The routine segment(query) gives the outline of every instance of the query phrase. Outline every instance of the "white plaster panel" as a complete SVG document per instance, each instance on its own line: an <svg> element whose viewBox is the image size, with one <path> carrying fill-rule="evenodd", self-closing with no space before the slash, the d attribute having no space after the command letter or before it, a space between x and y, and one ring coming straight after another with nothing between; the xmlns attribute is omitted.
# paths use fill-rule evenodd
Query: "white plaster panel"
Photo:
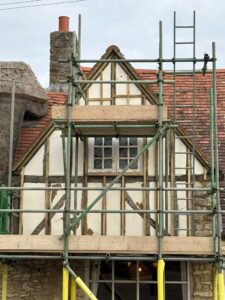
<svg viewBox="0 0 225 300"><path fill-rule="evenodd" d="M175 165L176 167L180 167L185 168L186 166L186 154L176 154L176 158ZM175 152L187 152L187 148L185 144L178 138L176 138L175 145ZM205 168L203 166L195 156L195 175L204 174L204 170ZM176 175L182 175L186 174L186 170L184 169L176 169ZM193 165L191 161L191 166Z"/></svg>
<svg viewBox="0 0 225 300"><path fill-rule="evenodd" d="M112 236L119 236L120 234L120 225L121 221L120 218L120 214L112 213L108 213L107 216L107 235ZM107 192L107 197L106 206L108 210L120 210L120 204L121 200L120 191L109 191L111 192ZM116 184L112 187L118 188L116 187L120 187L120 185L119 184Z"/></svg>
<svg viewBox="0 0 225 300"><path fill-rule="evenodd" d="M149 209L152 210L156 210L157 208L155 201L156 201L156 192L154 191L150 191L149 194ZM150 230L150 234L151 236L155 236L156 235L156 231L155 230L151 225ZM149 187L153 188L157 187L156 186L155 182L150 182ZM156 220L156 214L152 214L154 213L150 214L150 218L154 220Z"/></svg>
<svg viewBox="0 0 225 300"><path fill-rule="evenodd" d="M111 64L108 64L106 68L104 70L102 76L103 80L108 81L106 80L111 80ZM111 85L109 84L103 84L103 98L111 98Z"/></svg>
<svg viewBox="0 0 225 300"><path fill-rule="evenodd" d="M141 93L140 89L134 84L131 84L130 87L130 94L135 95L140 95Z"/></svg>
<svg viewBox="0 0 225 300"><path fill-rule="evenodd" d="M51 234L54 235L61 235L63 232L63 213L59 213L55 214L51 221ZM50 193L50 203L52 210L54 207L60 199L65 193L65 191L54 191ZM77 209L80 210L81 208L81 201L82 191L77 191ZM72 189L71 194L71 209L74 209L74 192ZM80 223L76 231L76 234L79 235L81 234L81 228ZM74 215L72 212L70 215L70 218L71 224L74 220ZM52 184L52 186L59 186L64 187L64 184ZM60 209L64 210L64 203L63 205ZM79 187L83 186L80 184L78 184L78 188ZM71 187L74 187L74 184L71 184ZM73 234L72 230L70 234Z"/></svg>
<svg viewBox="0 0 225 300"><path fill-rule="evenodd" d="M111 101L106 101L106 99L103 103L103 105L111 105Z"/></svg>
<svg viewBox="0 0 225 300"><path fill-rule="evenodd" d="M151 145L148 149L148 175L150 176L154 176L155 174L155 144ZM150 138L148 138L147 141L148 142L152 139Z"/></svg>
<svg viewBox="0 0 225 300"><path fill-rule="evenodd" d="M56 213L51 220L51 234L54 235L61 235L63 232L63 213ZM54 190L50 192L50 205L51 209L53 209L60 199L65 193L65 191L61 190L56 191ZM63 187L66 185L63 183L59 184L52 184L51 187ZM60 209L64 210L64 203Z"/></svg>
<svg viewBox="0 0 225 300"><path fill-rule="evenodd" d="M128 99L126 98L116 98L115 100L115 104L118 105L128 105Z"/></svg>
<svg viewBox="0 0 225 300"><path fill-rule="evenodd" d="M87 219L87 228L93 231L93 235L101 235L101 214L99 213L89 213ZM102 191L88 191L88 206L92 203L101 192ZM102 209L102 199L100 199L95 205L92 209L94 210L98 210ZM102 187L102 184L100 183L89 183L88 186L91 187Z"/></svg>
<svg viewBox="0 0 225 300"><path fill-rule="evenodd" d="M101 104L101 102L99 101L93 101L89 100L88 103L89 105L96 106Z"/></svg>
<svg viewBox="0 0 225 300"><path fill-rule="evenodd" d="M125 232L126 236L142 236L144 232L143 231L143 219L139 214L135 213L129 213L124 216L126 216L125 220L126 228ZM128 191L129 196L130 196L135 204L137 204L137 203L141 205L143 202L143 192L141 191ZM142 183L140 182L136 182L138 183L128 183L127 182L126 187L134 188L138 188L140 189L142 187ZM127 202L126 205L126 210L133 210L128 204Z"/></svg>
<svg viewBox="0 0 225 300"><path fill-rule="evenodd" d="M83 160L84 154L83 156L84 152L84 144L79 138L78 155L78 176L83 175ZM72 174L74 177L75 173L75 154L76 144L76 140L77 139L73 138L73 148L74 150L72 158Z"/></svg>
<svg viewBox="0 0 225 300"><path fill-rule="evenodd" d="M84 104L85 106L85 101L83 97L82 96L79 100L79 105L83 106Z"/></svg>
<svg viewBox="0 0 225 300"><path fill-rule="evenodd" d="M120 64L116 64L116 80L119 81L124 81L128 80L128 76L119 65ZM121 95L126 95L127 93L127 84L116 84L116 94Z"/></svg>
<svg viewBox="0 0 225 300"><path fill-rule="evenodd" d="M175 154L175 167L178 168L185 168L183 169L176 169L176 175L182 175L186 174L186 154ZM185 145L180 139L176 138L175 141L175 152L187 152L187 149Z"/></svg>
<svg viewBox="0 0 225 300"><path fill-rule="evenodd" d="M50 141L49 158L49 175L51 176L58 175L62 175L64 174L63 157L62 142L61 131L59 130L55 130L50 137Z"/></svg>
<svg viewBox="0 0 225 300"><path fill-rule="evenodd" d="M99 98L100 96L100 84L93 84L89 87L88 92L89 98ZM96 81L100 81L100 77L99 76L96 80Z"/></svg>
<svg viewBox="0 0 225 300"><path fill-rule="evenodd" d="M43 168L44 150L44 144L34 155L30 160L25 167L24 172L25 175L32 175L43 176Z"/></svg>
<svg viewBox="0 0 225 300"><path fill-rule="evenodd" d="M163 204L164 210L169 210L171 209L171 205L170 198L171 200L170 193L171 195L170 191L164 191L163 194L164 203ZM169 234L171 233L171 220L172 214L165 214L163 215L164 221L164 229L167 229ZM170 182L168 182L167 187L170 187ZM163 186L165 187L165 181Z"/></svg>
<svg viewBox="0 0 225 300"><path fill-rule="evenodd" d="M182 230L180 230L178 231L178 235L181 236L187 236L187 231L184 229L187 229L187 216L185 215L179 215L178 218L178 228ZM186 196L186 192L184 191L177 191L177 198L183 200L177 200L177 207L179 211L185 211L187 208L187 201L185 200ZM176 184L176 185L178 189L181 188L185 188L186 186L185 182L180 182Z"/></svg>
<svg viewBox="0 0 225 300"><path fill-rule="evenodd" d="M197 175L201 174L204 174L205 169L201 163L195 158L195 174Z"/></svg>
<svg viewBox="0 0 225 300"><path fill-rule="evenodd" d="M141 105L142 104L142 100L141 97L137 98L139 97L135 98L130 98L129 100L129 104L132 105Z"/></svg>
<svg viewBox="0 0 225 300"><path fill-rule="evenodd" d="M45 191L43 191L37 190L39 191L31 190L24 190L23 195L23 209L45 209ZM22 221L23 225L23 234L31 234L36 227L41 222L44 217L44 213L23 213ZM40 183L26 183L25 182L24 187L28 187L43 188L45 187L45 185Z"/></svg>

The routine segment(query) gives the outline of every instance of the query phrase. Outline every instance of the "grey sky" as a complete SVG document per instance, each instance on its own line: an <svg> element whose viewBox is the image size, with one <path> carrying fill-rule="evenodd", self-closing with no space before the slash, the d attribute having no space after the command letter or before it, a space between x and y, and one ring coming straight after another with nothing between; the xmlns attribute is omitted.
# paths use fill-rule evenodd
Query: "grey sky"
<svg viewBox="0 0 225 300"><path fill-rule="evenodd" d="M0 20L1 42L0 54L1 60L21 60L29 63L41 83L44 87L48 87L49 59L49 33L58 29L58 16L65 15L70 17L70 25L71 30L77 30L77 24L78 14L82 13L82 58L99 58L110 44L115 44L119 47L126 58L158 58L158 28L159 20L163 20L164 52L164 57L172 58L173 34L173 11L176 9L178 25L191 25L193 10L196 10L197 24L196 22L197 36L197 56L202 58L205 52L211 54L211 44L214 40L217 44L218 67L225 68L225 38L224 34L225 24L225 1L221 0L162 0L158 1L146 0L87 0L83 2L60 5L4 11L0 11ZM155 65L141 65L142 68L155 68ZM0 4L0 8L3 8L2 3L10 2L8 0L1 0ZM189 56L186 48L180 55ZM54 0L43 0L43 3L57 2ZM188 39L188 32L182 38ZM164 66L168 69L170 66Z"/></svg>

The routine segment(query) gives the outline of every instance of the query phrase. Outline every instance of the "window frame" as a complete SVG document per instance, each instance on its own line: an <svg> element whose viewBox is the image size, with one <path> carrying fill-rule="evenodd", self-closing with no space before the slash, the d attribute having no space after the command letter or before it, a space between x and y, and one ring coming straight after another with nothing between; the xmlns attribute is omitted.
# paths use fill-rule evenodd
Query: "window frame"
<svg viewBox="0 0 225 300"><path fill-rule="evenodd" d="M119 159L120 161L119 152L120 147L119 142L119 138L111 137L112 139L112 168L104 168L100 169L94 168L94 156L95 142L95 138L88 138L88 158L89 162L88 171L90 173L107 173L118 173L124 170L119 168ZM138 159L137 164L137 168L127 170L127 173L142 174L143 172L143 156L142 156ZM143 146L143 138L141 138L137 137L137 154ZM98 137L101 138L105 138L103 137Z"/></svg>
<svg viewBox="0 0 225 300"><path fill-rule="evenodd" d="M136 294L135 299L138 300L140 299L140 293L141 285L155 285L157 288L157 280L151 279L142 279L139 273L139 269L141 266L141 261L137 260L131 260L136 266L136 272L135 278L127 279L120 278L116 278L115 269L116 261L110 261L111 267L111 274L109 278L101 279L96 277L92 278L91 272L91 268L97 263L101 264L101 261L96 260L96 261L89 262L89 268L86 269L86 275L88 280L88 284L91 289L93 288L93 284L97 286L102 283L107 283L111 288L112 293L111 295L111 299L115 299L115 285L120 284L130 284L134 286L136 290ZM180 273L180 280L171 280L166 279L164 284L171 285L181 285L179 286L185 285L186 287L185 299L190 300L191 298L191 273L192 275L191 264L188 262L181 262L180 260L180 265L181 263L185 264L185 279L182 278L182 273ZM99 276L101 272L99 268ZM182 269L179 270L182 272ZM181 269L181 264L180 267Z"/></svg>

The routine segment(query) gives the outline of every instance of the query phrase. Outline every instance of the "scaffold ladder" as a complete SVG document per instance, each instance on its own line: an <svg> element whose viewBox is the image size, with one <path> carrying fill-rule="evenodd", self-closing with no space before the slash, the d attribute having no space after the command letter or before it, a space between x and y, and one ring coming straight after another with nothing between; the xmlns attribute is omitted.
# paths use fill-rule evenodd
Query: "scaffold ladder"
<svg viewBox="0 0 225 300"><path fill-rule="evenodd" d="M176 12L174 12L174 35L173 56L174 60L173 67L174 90L173 113L173 119L175 123L182 127L185 123L191 130L189 128L187 135L182 137L183 138L191 140L191 147L185 151L176 151L176 140L182 138L176 135L175 129L173 134L175 148L174 155L174 186L177 187L178 183L176 180L176 176L178 172L184 170L186 174L187 179L186 187L195 188L195 154L196 128L195 105L195 97L196 67L196 31L195 10L193 13L193 21L192 25L177 25ZM191 45L191 50L190 61L192 65L192 69L191 72L187 73L177 70L177 50L184 46ZM175 191L174 196L174 208L179 209L185 202L185 209L195 209L195 191L187 191L185 197L180 197ZM195 223L194 214L187 217L187 228L180 228L178 214L174 219L174 234L178 236L181 231L185 231L187 235L195 235ZM176 78L181 75L182 76L190 76L191 86L184 89L178 86ZM184 109L185 110L189 110L189 119L182 119L177 117L179 111ZM186 36L187 31L191 31L191 39L179 41L176 34L179 30L179 37L182 30L183 31L182 38ZM181 157L186 155L186 166L177 166L178 157ZM180 98L181 93L189 96L192 101L185 101Z"/></svg>

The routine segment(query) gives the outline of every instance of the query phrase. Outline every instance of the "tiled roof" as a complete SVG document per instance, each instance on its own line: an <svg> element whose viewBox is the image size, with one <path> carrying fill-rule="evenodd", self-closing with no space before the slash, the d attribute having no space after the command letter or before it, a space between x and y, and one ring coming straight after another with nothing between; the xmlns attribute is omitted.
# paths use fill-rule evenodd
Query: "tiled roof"
<svg viewBox="0 0 225 300"><path fill-rule="evenodd" d="M52 105L58 104L56 105L64 104L67 98L67 93L48 92L48 113L42 118L38 120L31 122L29 126L23 127L21 129L20 138L16 154L16 162L17 162L28 152L30 147L36 142L41 135L45 129L51 122L51 109Z"/></svg>

